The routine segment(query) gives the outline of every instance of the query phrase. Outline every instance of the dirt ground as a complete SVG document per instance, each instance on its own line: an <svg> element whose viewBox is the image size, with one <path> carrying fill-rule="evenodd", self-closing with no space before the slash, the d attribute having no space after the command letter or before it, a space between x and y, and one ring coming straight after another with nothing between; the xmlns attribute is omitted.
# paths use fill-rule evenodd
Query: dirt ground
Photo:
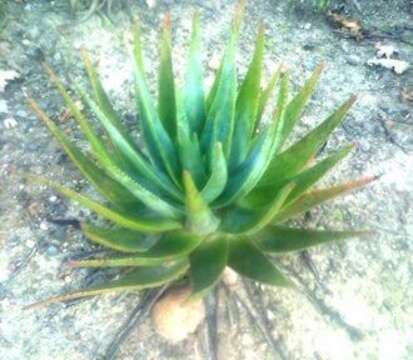
<svg viewBox="0 0 413 360"><path fill-rule="evenodd" d="M282 266L301 290L297 291L239 284L229 298L221 288L218 321L219 359L349 360L354 359L406 360L413 358L413 154L413 4L407 0L377 0L339 1L336 9L361 21L362 31L353 23L352 33L323 13L316 13L306 1L257 0L248 2L239 58L240 70L244 71L253 47L257 26L264 21L268 35L266 69L268 73L281 62L288 64L294 86L301 84L319 62L326 61L327 68L310 106L296 132L297 137L320 121L331 110L352 93L357 93L360 98L343 126L335 132L324 151L349 142L357 145L352 155L325 182L330 183L367 174L382 175L373 185L312 212L299 221L312 228L367 228L377 231L371 239L337 244L281 258ZM214 359L208 350L206 324L181 344L170 344L156 336L149 318L133 329L115 354L110 354L109 347L142 296L136 293L103 296L64 305L60 304L41 309L23 310L23 306L40 299L103 280L108 273L84 270L66 271L65 260L95 250L74 227L54 225L49 219L81 219L91 215L47 188L26 185L20 173L42 174L88 192L88 187L46 130L26 106L26 95L33 96L64 129L85 145L72 121L66 117L62 101L44 74L41 64L46 59L67 82L85 83L85 75L79 59L79 49L83 46L89 49L99 65L104 83L133 132L137 131L131 81L131 63L126 44L130 43L132 18L141 19L152 83L157 65L158 26L164 14L170 9L174 24L174 48L176 73L181 76L193 10L200 10L203 24L206 70L212 72L214 61L224 46L235 1L158 0L150 2L125 0L123 9L114 9L111 18L95 15L80 23L81 14L72 15L65 1L28 0L24 1L1 0L6 6L6 19L0 33L0 360L160 359ZM398 53L389 55L391 59L410 63L410 67L398 75L394 70L371 64L379 47L392 46ZM2 92L1 78L5 73L11 78ZM250 311L258 320L251 320Z"/></svg>

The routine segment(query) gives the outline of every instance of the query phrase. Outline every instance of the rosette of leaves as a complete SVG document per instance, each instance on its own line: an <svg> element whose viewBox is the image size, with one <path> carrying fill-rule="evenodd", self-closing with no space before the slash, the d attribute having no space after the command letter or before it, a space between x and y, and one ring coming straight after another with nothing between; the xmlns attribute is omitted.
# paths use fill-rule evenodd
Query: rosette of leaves
<svg viewBox="0 0 413 360"><path fill-rule="evenodd" d="M82 52L91 87L91 93L81 88L76 89L87 108L93 113L107 136L101 136L52 70L46 67L52 81L57 87L90 146L89 151L83 151L70 140L33 100L29 99L30 105L57 140L78 169L103 197L97 200L44 178L32 178L54 189L107 220L106 227L88 222L81 224L82 233L90 240L113 251L110 255L72 262L71 266L84 268L127 267L126 275L110 282L51 298L46 302L72 299L109 292L132 291L159 286L185 278L189 280L194 298L203 296L216 285L227 266L244 276L264 284L286 287L290 282L269 255L303 250L313 246L360 235L358 231L317 230L289 227L285 222L327 201L369 183L373 178L367 177L316 190L313 186L331 169L350 152L352 146L345 146L315 163L315 157L330 135L341 123L355 99L353 95L316 127L291 146L284 146L300 118L324 67L319 65L295 95L290 97L288 72L276 70L263 89L264 27L259 29L253 54L247 72L239 83L235 62L243 8L241 4L232 23L228 43L211 89L205 91L203 83L201 33L198 15L194 16L185 80L182 88L178 89L175 83L171 50L171 24L168 17L164 24L160 44L159 88L156 101L148 89L139 31L135 32L133 53L135 96L144 145L140 148L113 107L86 52Z"/></svg>

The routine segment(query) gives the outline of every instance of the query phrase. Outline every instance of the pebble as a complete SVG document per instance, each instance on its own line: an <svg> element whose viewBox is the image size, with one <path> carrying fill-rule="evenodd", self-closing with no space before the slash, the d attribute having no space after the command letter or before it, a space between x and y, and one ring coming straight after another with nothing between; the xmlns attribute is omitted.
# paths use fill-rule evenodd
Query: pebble
<svg viewBox="0 0 413 360"><path fill-rule="evenodd" d="M48 246L46 250L46 254L49 256L56 256L59 252L58 248L56 246L52 245Z"/></svg>
<svg viewBox="0 0 413 360"><path fill-rule="evenodd" d="M48 226L46 222L41 222L39 226L40 228L40 229L44 230L48 230Z"/></svg>
<svg viewBox="0 0 413 360"><path fill-rule="evenodd" d="M16 113L17 116L22 117L27 117L27 115L28 115L26 111L22 110L18 110Z"/></svg>
<svg viewBox="0 0 413 360"><path fill-rule="evenodd" d="M6 129L10 129L15 127L17 126L17 122L14 118L10 117L11 118L6 118L4 121L4 125Z"/></svg>
<svg viewBox="0 0 413 360"><path fill-rule="evenodd" d="M53 203L57 201L58 197L57 199L57 196L54 196L54 195L50 197L49 200L49 201Z"/></svg>
<svg viewBox="0 0 413 360"><path fill-rule="evenodd" d="M219 68L221 59L217 53L213 54L209 62L208 63L208 67L213 70L218 70Z"/></svg>
<svg viewBox="0 0 413 360"><path fill-rule="evenodd" d="M156 0L146 0L146 2L147 6L151 9L155 8L157 4Z"/></svg>
<svg viewBox="0 0 413 360"><path fill-rule="evenodd" d="M362 63L362 62L359 56L352 54L353 55L348 55L346 58L347 63L354 66L359 65Z"/></svg>
<svg viewBox="0 0 413 360"><path fill-rule="evenodd" d="M6 100L0 99L0 113L6 113L8 112L8 108Z"/></svg>

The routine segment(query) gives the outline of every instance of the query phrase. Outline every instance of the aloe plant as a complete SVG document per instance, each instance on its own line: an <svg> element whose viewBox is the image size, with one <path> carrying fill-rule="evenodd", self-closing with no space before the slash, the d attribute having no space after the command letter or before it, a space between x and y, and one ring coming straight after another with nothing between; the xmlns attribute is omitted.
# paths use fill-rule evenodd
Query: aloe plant
<svg viewBox="0 0 413 360"><path fill-rule="evenodd" d="M190 280L193 298L203 296L217 284L227 265L240 274L261 283L285 287L291 284L270 255L293 251L300 251L310 247L364 234L359 231L339 231L293 228L286 225L287 221L329 200L369 183L374 178L368 177L321 189L312 188L322 177L350 152L352 146L344 146L314 164L315 157L332 132L339 126L356 98L352 96L315 128L291 146L284 147L314 90L323 68L319 65L295 95L290 97L288 74L286 70L276 70L266 86L262 88L265 40L264 27L259 28L254 53L247 72L239 85L235 62L243 9L242 3L236 12L220 66L211 89L205 91L203 84L201 33L198 14L194 16L184 85L179 90L175 83L172 60L171 21L166 17L161 36L158 99L153 98L148 88L139 31L135 31L133 52L135 97L139 115L138 120L145 146L140 147L112 106L86 51L81 51L92 92L78 86L75 90L108 135L102 138L50 67L45 67L90 145L90 151L83 151L71 141L31 98L28 103L61 145L69 157L104 199L99 201L44 178L31 178L50 187L106 219L106 226L85 222L81 226L84 235L91 241L112 250L112 255L72 262L72 267L129 267L127 274L112 282L51 298L47 302L79 298L108 292L138 290L162 285L185 277Z"/></svg>

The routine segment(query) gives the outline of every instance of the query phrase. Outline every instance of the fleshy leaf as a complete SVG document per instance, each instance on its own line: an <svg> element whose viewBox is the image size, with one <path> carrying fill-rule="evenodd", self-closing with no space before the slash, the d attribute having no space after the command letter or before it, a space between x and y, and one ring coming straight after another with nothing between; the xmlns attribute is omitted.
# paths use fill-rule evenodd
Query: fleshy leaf
<svg viewBox="0 0 413 360"><path fill-rule="evenodd" d="M91 145L94 153L101 164L104 165L110 162L110 155L105 145L95 131L89 122L86 118L82 113L79 107L71 97L65 88L62 82L50 67L46 63L44 67L50 78L52 82L53 82L64 99L65 103L69 109L72 115L79 125L80 129Z"/></svg>
<svg viewBox="0 0 413 360"><path fill-rule="evenodd" d="M87 51L83 48L81 51L82 58L93 90L93 94L95 99L98 104L100 109L110 121L117 130L128 143L130 147L136 149L135 143L130 135L130 131L123 125L121 119L113 108L109 99L102 85L98 75L95 69L92 64L90 57Z"/></svg>
<svg viewBox="0 0 413 360"><path fill-rule="evenodd" d="M353 145L345 147L324 159L317 164L308 169L305 170L298 175L293 178L293 180L297 185L289 195L286 201L286 205L290 203L296 199L304 193L313 185L319 180L341 160L353 149Z"/></svg>
<svg viewBox="0 0 413 360"><path fill-rule="evenodd" d="M143 70L143 64L141 46L138 29L135 33L134 44L134 53L135 57L134 66L136 96L136 100L140 116L140 121L146 145L151 158L154 164L160 169L164 169L179 187L179 181L178 177L179 169L179 165L175 147L170 137L164 127L159 117L154 105L148 88L146 82Z"/></svg>
<svg viewBox="0 0 413 360"><path fill-rule="evenodd" d="M231 238L229 241L229 248L228 265L238 273L254 280L265 284L284 287L289 286L289 282L277 268L262 252L255 244L246 237L241 238L236 240Z"/></svg>
<svg viewBox="0 0 413 360"><path fill-rule="evenodd" d="M284 120L284 111L283 107L286 101L288 89L288 78L284 73L281 82L281 86L278 98L278 108L276 114L274 112L272 124L260 133L254 143L246 160L237 168L229 179L227 187L223 193L213 205L217 207L222 207L238 200L247 195L257 184L260 180L272 158L276 152L280 144Z"/></svg>
<svg viewBox="0 0 413 360"><path fill-rule="evenodd" d="M61 145L72 161L82 173L96 188L104 197L120 208L126 210L136 209L142 207L142 204L134 195L121 185L110 177L91 160L80 151L81 150L68 140L65 135L43 111L34 100L29 98L28 101L30 106L41 121L43 121L50 131Z"/></svg>
<svg viewBox="0 0 413 360"><path fill-rule="evenodd" d="M166 14L164 21L163 30L161 42L161 46L159 76L159 82L158 87L159 99L158 104L159 116L163 124L171 139L176 139L176 108L175 89L171 49L172 48L171 41L171 19L170 14Z"/></svg>
<svg viewBox="0 0 413 360"><path fill-rule="evenodd" d="M256 210L254 209L251 210L237 207L232 208L226 212L223 218L222 229L227 232L235 234L251 235L259 231L270 223L271 221L280 210L284 204L287 197L293 189L295 185L294 183L290 183L283 188L278 192L273 200L270 199L270 204L264 208Z"/></svg>
<svg viewBox="0 0 413 360"><path fill-rule="evenodd" d="M211 174L205 186L201 192L202 197L206 203L210 203L218 197L224 190L227 183L228 177L228 171L226 162L221 143L217 143L214 149L214 153L211 159Z"/></svg>
<svg viewBox="0 0 413 360"><path fill-rule="evenodd" d="M145 234L135 231L118 227L106 228L97 227L90 224L82 224L82 231L86 237L92 241L109 248L122 252L130 253L147 251L150 248L155 244L158 238L157 236Z"/></svg>
<svg viewBox="0 0 413 360"><path fill-rule="evenodd" d="M192 34L189 57L184 95L184 102L186 114L188 121L190 132L200 135L202 129L205 123L206 116L205 99L203 84L203 78L201 54L201 48L199 18L198 14L195 13L193 19Z"/></svg>
<svg viewBox="0 0 413 360"><path fill-rule="evenodd" d="M276 156L271 162L260 182L258 186L273 185L278 186L301 171L308 162L317 152L326 141L331 132L342 122L347 112L355 101L357 97L353 96L323 122L298 142L279 155Z"/></svg>
<svg viewBox="0 0 413 360"><path fill-rule="evenodd" d="M31 176L28 177L28 179L37 183L50 187L87 208L107 219L121 226L129 229L147 233L158 233L182 228L182 225L178 222L173 220L163 219L142 218L113 210L86 196L78 193L55 182L42 178Z"/></svg>
<svg viewBox="0 0 413 360"><path fill-rule="evenodd" d="M174 280L184 275L189 266L188 260L180 260L170 265L151 267L141 267L131 272L117 280L112 281L108 283L96 286L59 296L52 297L43 301L28 306L25 308L32 308L47 305L51 303L66 301L102 294L108 293L140 290L150 288L157 287Z"/></svg>
<svg viewBox="0 0 413 360"><path fill-rule="evenodd" d="M192 299L198 298L204 296L218 281L227 264L228 246L228 240L223 236L213 236L204 240L202 244L191 253L190 258L190 275L193 292L191 296Z"/></svg>
<svg viewBox="0 0 413 360"><path fill-rule="evenodd" d="M193 234L182 232L172 232L162 236L151 248L144 252L138 254L132 255L113 257L106 257L99 259L90 259L70 262L70 266L75 267L114 267L137 266L152 266L164 264L165 262L175 260L186 256L192 252L200 244L204 237Z"/></svg>
<svg viewBox="0 0 413 360"><path fill-rule="evenodd" d="M208 234L216 230L219 224L219 220L214 215L198 191L195 185L191 175L186 169L183 173L183 180L186 193L186 203L187 227L190 231L194 231L199 234L204 235Z"/></svg>
<svg viewBox="0 0 413 360"><path fill-rule="evenodd" d="M231 150L234 125L235 110L237 90L237 80L235 60L239 37L239 31L245 5L243 1L238 6L230 34L230 39L225 51L220 70L217 75L216 81L211 89L212 99L208 98L208 103L207 118L201 143L206 152L213 151L216 142L222 142L225 156L229 156Z"/></svg>
<svg viewBox="0 0 413 360"><path fill-rule="evenodd" d="M191 135L189 126L186 115L182 108L183 107L178 107L178 126L177 143L180 160L182 167L191 173L197 186L204 186L206 176L203 159L197 133L192 133L192 137Z"/></svg>
<svg viewBox="0 0 413 360"><path fill-rule="evenodd" d="M296 229L274 226L270 226L256 236L257 240L256 242L260 249L265 252L283 253L293 251L301 251L314 246L327 243L354 237L366 236L370 233L367 231L340 231Z"/></svg>
<svg viewBox="0 0 413 360"><path fill-rule="evenodd" d="M151 185L155 184L158 187L164 191L170 196L176 200L182 200L182 195L176 187L164 173L156 169L149 164L139 151L134 149L118 130L95 102L82 90L78 87L78 91L81 93L82 97L93 111L104 127L109 135L113 143L121 153L134 168L135 172L150 182Z"/></svg>
<svg viewBox="0 0 413 360"><path fill-rule="evenodd" d="M312 191L303 195L280 211L274 218L272 222L274 224L279 224L304 212L327 201L356 189L364 186L378 178L374 176L363 177L363 178L325 189L317 190Z"/></svg>
<svg viewBox="0 0 413 360"><path fill-rule="evenodd" d="M281 73L280 68L278 68L274 73L266 87L261 91L258 102L258 107L257 114L255 122L255 130L258 130L257 129L260 124L265 108L266 105L272 94L277 83Z"/></svg>
<svg viewBox="0 0 413 360"><path fill-rule="evenodd" d="M236 106L234 130L234 136L232 146L230 164L231 168L237 167L245 158L248 152L251 136L255 128L256 115L258 110L261 75L263 62L265 38L264 27L261 26L257 37L255 51L244 80L241 85L236 102Z"/></svg>
<svg viewBox="0 0 413 360"><path fill-rule="evenodd" d="M288 180L286 181L294 181L297 185L289 195L286 201L286 204L290 203L307 191L344 157L348 154L353 147L354 146L350 145L329 156L310 168L305 170ZM241 206L248 208L257 208L265 206L269 201L271 194L276 193L279 185L268 185L258 189L250 194L250 196L241 203ZM282 182L281 186L285 184Z"/></svg>
<svg viewBox="0 0 413 360"><path fill-rule="evenodd" d="M315 70L311 76L306 82L299 92L287 106L285 115L286 117L285 126L283 130L282 141L283 142L287 139L293 129L295 124L300 117L306 104L313 93L321 73L324 68L324 64L320 64Z"/></svg>

